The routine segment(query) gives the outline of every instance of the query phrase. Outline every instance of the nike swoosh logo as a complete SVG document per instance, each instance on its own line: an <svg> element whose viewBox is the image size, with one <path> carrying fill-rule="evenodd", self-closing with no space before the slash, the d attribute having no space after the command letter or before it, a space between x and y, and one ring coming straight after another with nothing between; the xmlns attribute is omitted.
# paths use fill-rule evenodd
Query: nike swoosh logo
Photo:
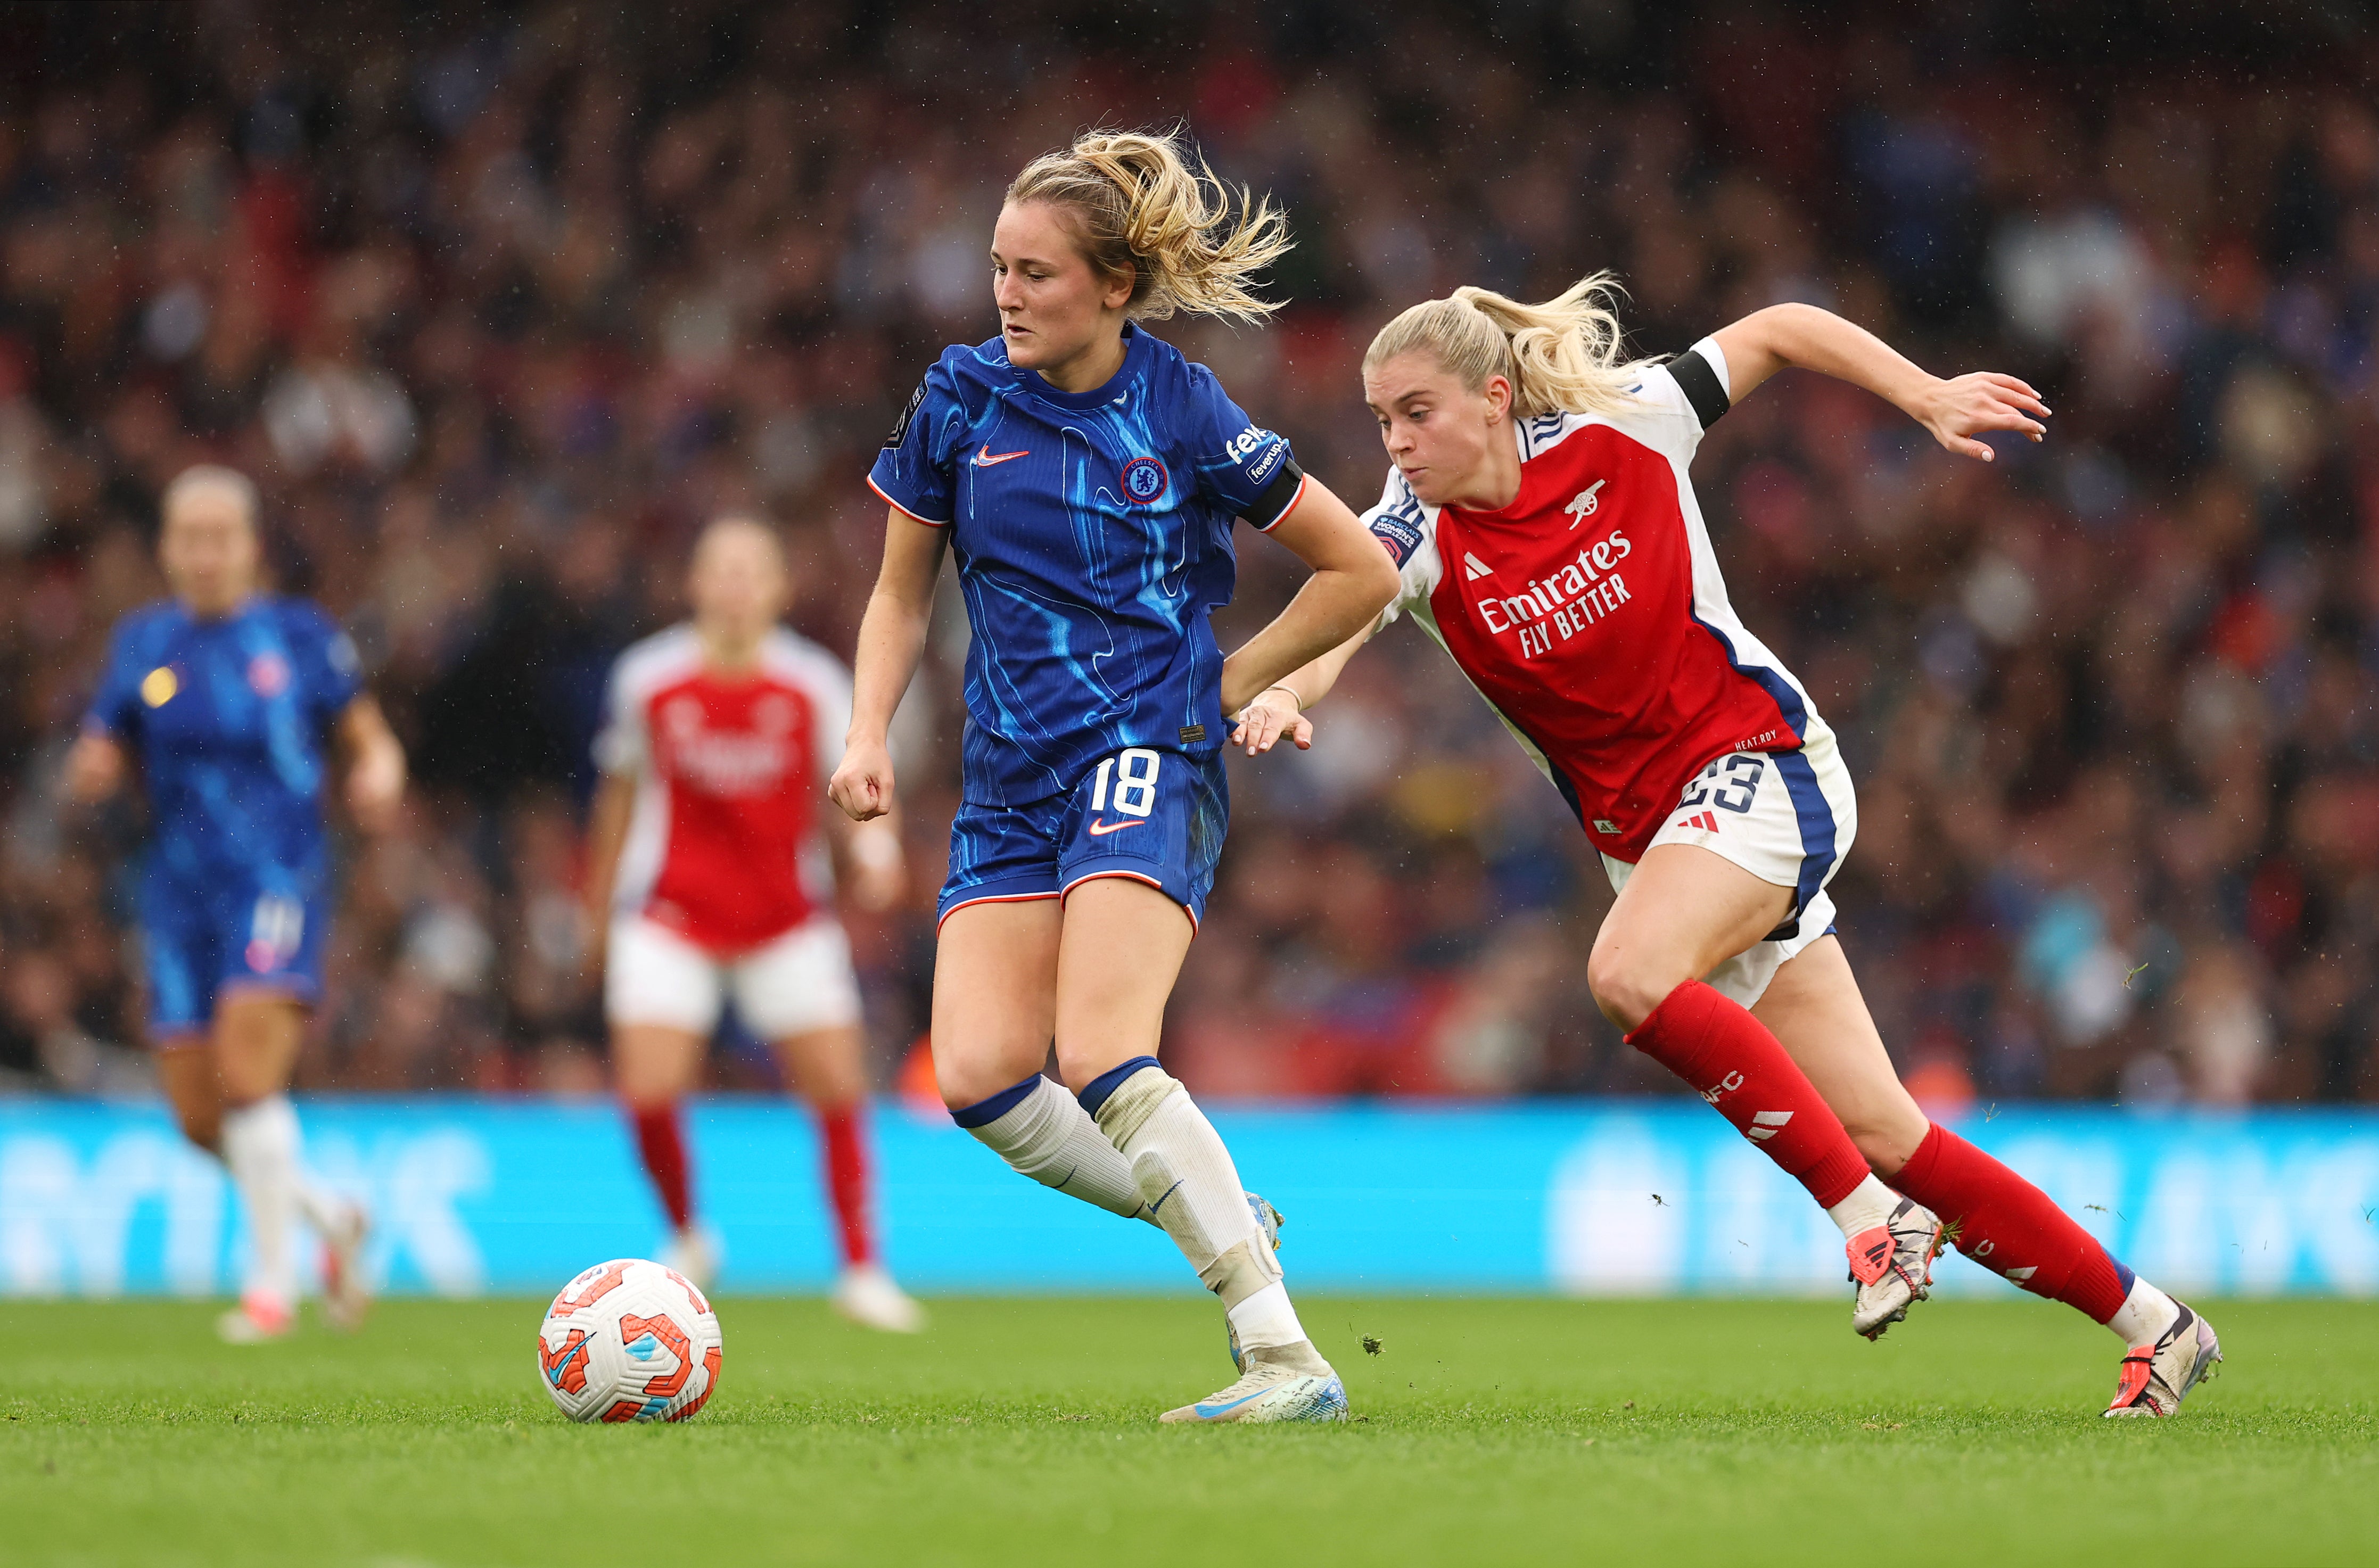
<svg viewBox="0 0 2379 1568"><path fill-rule="evenodd" d="M989 466L1029 455L1029 449L997 454L990 454L986 442L979 452L975 466Z"/></svg>
<svg viewBox="0 0 2379 1568"><path fill-rule="evenodd" d="M1201 1403L1194 1406L1197 1413L1203 1419L1223 1414L1256 1399L1272 1391L1268 1389L1261 1389L1253 1393L1225 1404L1211 1405Z"/></svg>
<svg viewBox="0 0 2379 1568"><path fill-rule="evenodd" d="M1143 825L1144 819L1126 819L1111 823L1097 819L1088 826L1088 832L1094 837L1103 837L1128 827Z"/></svg>

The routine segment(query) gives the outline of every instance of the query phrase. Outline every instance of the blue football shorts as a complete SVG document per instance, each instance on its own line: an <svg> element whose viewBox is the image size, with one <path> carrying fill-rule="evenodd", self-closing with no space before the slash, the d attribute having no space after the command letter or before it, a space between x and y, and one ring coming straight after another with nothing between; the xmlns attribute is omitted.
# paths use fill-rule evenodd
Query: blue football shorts
<svg viewBox="0 0 2379 1568"><path fill-rule="evenodd" d="M205 883L159 868L145 876L139 903L150 995L150 1029L152 1039L205 1031L211 1024L221 995L247 988L272 991L310 1004L320 999L331 903L326 878L231 871Z"/></svg>
<svg viewBox="0 0 2379 1568"><path fill-rule="evenodd" d="M937 923L958 909L975 902L1061 899L1082 882L1104 876L1125 876L1147 883L1181 905L1195 925L1202 916L1228 826L1228 788L1221 750L1202 755L1149 748L1127 748L1101 760L1072 790L1017 808L963 802L953 819L948 874L938 899Z"/></svg>

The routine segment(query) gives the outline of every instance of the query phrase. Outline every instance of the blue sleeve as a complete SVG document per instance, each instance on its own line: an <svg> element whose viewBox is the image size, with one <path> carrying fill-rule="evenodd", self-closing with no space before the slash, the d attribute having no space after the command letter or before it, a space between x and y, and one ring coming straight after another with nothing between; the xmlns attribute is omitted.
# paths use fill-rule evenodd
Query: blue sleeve
<svg viewBox="0 0 2379 1568"><path fill-rule="evenodd" d="M954 516L954 465L950 443L966 423L955 377L948 367L953 349L938 360L918 385L874 464L868 484L888 503L920 522L937 526L948 525Z"/></svg>
<svg viewBox="0 0 2379 1568"><path fill-rule="evenodd" d="M1303 489L1304 476L1286 439L1257 425L1230 399L1211 371L1202 365L1190 364L1184 432L1193 446L1200 491L1229 512L1264 531L1273 527L1292 509Z"/></svg>
<svg viewBox="0 0 2379 1568"><path fill-rule="evenodd" d="M140 621L128 619L119 623L112 635L106 667L82 725L86 730L97 730L124 741L137 738L143 706L139 694L140 686L149 670L141 653Z"/></svg>
<svg viewBox="0 0 2379 1568"><path fill-rule="evenodd" d="M359 658L352 639L326 612L311 603L296 601L288 605L287 632L301 692L315 723L328 730L363 692Z"/></svg>

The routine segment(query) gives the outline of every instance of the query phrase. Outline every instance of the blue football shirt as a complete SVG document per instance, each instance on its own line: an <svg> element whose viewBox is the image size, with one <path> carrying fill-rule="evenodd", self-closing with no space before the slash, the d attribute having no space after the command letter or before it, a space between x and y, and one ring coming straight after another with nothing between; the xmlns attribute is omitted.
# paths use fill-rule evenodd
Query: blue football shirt
<svg viewBox="0 0 2379 1568"><path fill-rule="evenodd" d="M1008 362L1003 339L948 348L922 382L874 465L869 483L886 501L924 524L948 527L973 634L963 676L970 721L962 749L965 798L981 805L1020 806L1069 789L1101 758L1127 746L1208 754L1223 744L1219 652L1208 619L1234 589L1233 519L1268 530L1292 509L1305 483L1286 440L1250 420L1206 368L1136 326L1126 326L1124 364L1103 387L1072 394Z"/></svg>
<svg viewBox="0 0 2379 1568"><path fill-rule="evenodd" d="M200 882L232 870L317 874L327 862L321 797L326 769L325 744L336 718L361 692L354 645L326 613L308 602L259 596L224 619L200 619L175 601L152 605L124 618L114 635L108 666L85 723L133 749L140 762L155 823L152 868L180 878Z"/></svg>

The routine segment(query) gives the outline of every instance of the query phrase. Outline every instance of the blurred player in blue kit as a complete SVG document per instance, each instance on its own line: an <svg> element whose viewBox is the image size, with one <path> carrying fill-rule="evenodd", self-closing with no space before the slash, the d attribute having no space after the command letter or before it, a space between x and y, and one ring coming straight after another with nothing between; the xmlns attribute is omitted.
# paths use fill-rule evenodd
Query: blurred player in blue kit
<svg viewBox="0 0 2379 1568"><path fill-rule="evenodd" d="M1288 247L1278 214L1215 186L1165 137L1093 133L1030 164L1009 187L992 236L990 264L1000 336L948 349L926 375L869 476L889 507L884 566L860 632L849 743L829 794L859 821L891 809L895 783L887 730L919 661L943 554L953 555L973 635L966 661L963 791L941 897L931 1038L938 1089L956 1120L1023 1175L1111 1212L1160 1225L1226 1307L1239 1381L1164 1417L1196 1422L1344 1419L1345 1387L1299 1324L1273 1253L1269 1208L1244 1192L1227 1148L1187 1092L1155 1059L1164 1011L1211 887L1227 822L1224 721L1274 681L1366 626L1395 592L1395 569L1344 503L1299 470L1286 442L1242 413L1211 374L1138 324L1179 311L1251 320L1269 311L1246 283ZM1233 525L1240 517L1286 546L1313 571L1283 614L1226 660L1208 621L1234 590ZM1041 1075L1053 1041L1065 1088Z"/></svg>
<svg viewBox="0 0 2379 1568"><path fill-rule="evenodd" d="M218 1324L225 1339L247 1344L281 1337L293 1327L299 1287L294 1224L301 1214L325 1241L325 1311L337 1327L357 1325L368 1302L358 1256L368 1221L359 1207L323 1193L302 1174L298 1122L286 1093L307 1013L318 1001L333 895L323 802L333 746L345 760L344 800L358 826L377 832L393 821L406 780L404 753L360 680L355 647L329 616L312 603L260 594L257 492L242 474L207 464L186 470L163 492L160 560L175 597L130 614L116 627L106 669L66 768L69 797L91 803L115 793L137 757L154 821L139 897L139 917L149 993L149 1028L163 1087L186 1136L224 1161L248 1213L251 1259L240 1302Z"/></svg>

